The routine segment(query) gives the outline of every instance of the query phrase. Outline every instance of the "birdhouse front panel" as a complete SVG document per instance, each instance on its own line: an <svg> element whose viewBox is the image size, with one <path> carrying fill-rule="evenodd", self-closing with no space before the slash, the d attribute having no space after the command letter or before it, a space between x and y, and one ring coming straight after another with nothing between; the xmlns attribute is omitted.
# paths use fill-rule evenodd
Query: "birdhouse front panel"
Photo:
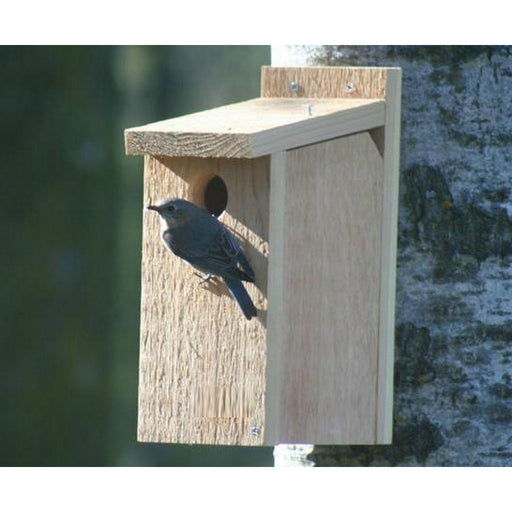
<svg viewBox="0 0 512 512"><path fill-rule="evenodd" d="M138 440L150 442L261 445L264 434L264 413L266 345L267 280L269 203L269 157L246 160L235 159L183 158L147 156L145 160L144 203L148 205L169 197L185 198L202 206L209 200L209 184L220 178L227 189L227 206L220 219L241 243L255 273L255 284L244 283L258 311L258 317L248 322L224 285L217 277L205 282L199 271L171 253L162 243L158 216L153 212L145 210L143 221L142 293Z"/></svg>

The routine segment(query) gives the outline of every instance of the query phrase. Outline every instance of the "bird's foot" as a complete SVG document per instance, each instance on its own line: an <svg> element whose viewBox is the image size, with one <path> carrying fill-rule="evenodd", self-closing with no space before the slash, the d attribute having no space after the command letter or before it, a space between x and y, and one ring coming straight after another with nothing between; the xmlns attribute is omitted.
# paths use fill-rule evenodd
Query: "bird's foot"
<svg viewBox="0 0 512 512"><path fill-rule="evenodd" d="M199 285L203 284L208 282L214 277L213 274L206 274L204 275L194 272L194 276L195 275L202 279L200 280Z"/></svg>

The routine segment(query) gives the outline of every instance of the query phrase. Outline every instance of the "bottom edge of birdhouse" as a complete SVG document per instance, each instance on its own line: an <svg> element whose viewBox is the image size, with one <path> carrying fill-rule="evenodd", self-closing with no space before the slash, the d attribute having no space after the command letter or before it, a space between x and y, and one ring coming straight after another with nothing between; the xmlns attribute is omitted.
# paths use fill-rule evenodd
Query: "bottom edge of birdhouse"
<svg viewBox="0 0 512 512"><path fill-rule="evenodd" d="M303 445L338 445L342 446L353 445L368 446L391 445L393 441L391 436L387 436L380 439L363 439L359 438L349 439L340 432L329 437L319 436L312 436L307 438L282 436L278 438L272 438L266 437L263 429L255 425L246 424L237 431L225 432L215 432L203 429L198 429L180 433L167 431L151 432L138 430L137 442L144 443L199 445L232 446L261 446L259 447L290 444ZM218 425L210 424L212 430L218 430Z"/></svg>

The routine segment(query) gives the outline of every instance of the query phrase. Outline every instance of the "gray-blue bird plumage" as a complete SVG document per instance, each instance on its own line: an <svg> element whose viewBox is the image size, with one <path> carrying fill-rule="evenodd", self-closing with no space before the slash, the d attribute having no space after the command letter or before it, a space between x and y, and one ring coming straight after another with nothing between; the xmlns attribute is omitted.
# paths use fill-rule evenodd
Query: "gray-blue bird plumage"
<svg viewBox="0 0 512 512"><path fill-rule="evenodd" d="M228 231L226 227L207 211L190 202L183 199L169 199L157 205L149 205L148 209L156 211L160 215L162 228L162 238L166 246L176 255L180 257L204 273L222 277L231 293L241 308L245 316L249 320L257 314L256 308L241 281L254 282L254 273L243 251L235 237Z"/></svg>

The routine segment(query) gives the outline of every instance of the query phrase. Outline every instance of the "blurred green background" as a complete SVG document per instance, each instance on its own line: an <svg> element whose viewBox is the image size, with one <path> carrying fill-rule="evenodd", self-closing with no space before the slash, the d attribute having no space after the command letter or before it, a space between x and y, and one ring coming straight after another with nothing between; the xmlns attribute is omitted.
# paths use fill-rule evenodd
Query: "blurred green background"
<svg viewBox="0 0 512 512"><path fill-rule="evenodd" d="M261 65L270 63L270 46L75 47L5 46L0 48L0 134L2 178L0 209L1 256L0 319L1 347L1 381L0 462L1 466L264 466L273 464L272 449L148 444L136 443L142 189L142 157L125 157L122 129L258 96Z"/></svg>

